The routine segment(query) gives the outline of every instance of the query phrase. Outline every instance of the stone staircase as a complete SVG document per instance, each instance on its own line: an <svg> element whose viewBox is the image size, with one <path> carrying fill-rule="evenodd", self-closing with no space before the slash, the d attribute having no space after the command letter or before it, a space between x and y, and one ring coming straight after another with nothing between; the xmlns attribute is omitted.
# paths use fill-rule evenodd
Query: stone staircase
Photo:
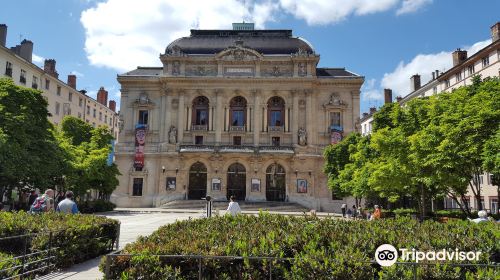
<svg viewBox="0 0 500 280"><path fill-rule="evenodd" d="M238 201L239 204L242 211L258 211L260 210L274 212L308 212L311 210L301 205L295 203L285 202L248 202ZM176 201L171 201L161 206L160 208L165 209L178 209L201 210L205 210L206 206L206 200L174 200ZM229 202L225 201L214 201L212 205L214 210L226 210Z"/></svg>

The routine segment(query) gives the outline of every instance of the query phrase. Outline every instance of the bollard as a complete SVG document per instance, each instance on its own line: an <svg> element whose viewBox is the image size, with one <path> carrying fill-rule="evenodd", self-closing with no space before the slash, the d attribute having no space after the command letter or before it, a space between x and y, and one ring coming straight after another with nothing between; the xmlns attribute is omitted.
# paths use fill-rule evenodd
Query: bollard
<svg viewBox="0 0 500 280"><path fill-rule="evenodd" d="M207 195L205 199L206 199L207 203L206 207L207 213L207 218L210 218L212 215L212 201L211 197Z"/></svg>

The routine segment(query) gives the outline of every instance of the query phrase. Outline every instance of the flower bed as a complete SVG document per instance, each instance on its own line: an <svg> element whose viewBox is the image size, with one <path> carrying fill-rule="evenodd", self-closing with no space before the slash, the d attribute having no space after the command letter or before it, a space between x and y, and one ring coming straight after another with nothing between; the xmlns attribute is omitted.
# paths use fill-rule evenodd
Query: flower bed
<svg viewBox="0 0 500 280"><path fill-rule="evenodd" d="M168 279L176 274L175 279L197 279L198 263L194 260L169 259L152 255L250 256L292 258L292 260L272 263L273 279L373 279L374 269L370 263L373 259L376 248L383 243L391 244L398 248L415 248L423 251L458 248L462 251L482 251L483 253L477 263L492 263L493 254L500 252L500 226L493 223L477 224L465 221L455 221L445 224L432 221L421 223L409 218L387 219L375 221L351 221L261 214L257 216L220 217L179 222L162 227L148 237L141 237L135 242L126 246L122 253L137 255L133 257L121 256L114 257L110 267L109 279L135 279L141 276ZM269 261L229 260L205 260L203 264L203 275L209 279L262 279L269 276ZM444 265L418 267L419 279L474 279L479 278L488 279L496 272L491 268L470 267L459 269ZM378 272L380 279L413 279L413 270L412 266L399 265L382 269ZM104 269L104 261L100 268Z"/></svg>
<svg viewBox="0 0 500 280"><path fill-rule="evenodd" d="M50 255L55 257L51 262L57 268L68 267L72 265L101 255L109 251L119 235L119 222L108 218L90 215L69 215L54 213L47 213L36 215L22 212L0 212L0 239L7 237L22 236L11 239L0 240L0 266L9 267L8 256L17 256L31 253L38 252L52 248L51 252L30 256L29 261L35 261L41 258L45 258ZM20 268L9 272L8 277L19 274ZM0 278L5 277L7 272L2 272Z"/></svg>

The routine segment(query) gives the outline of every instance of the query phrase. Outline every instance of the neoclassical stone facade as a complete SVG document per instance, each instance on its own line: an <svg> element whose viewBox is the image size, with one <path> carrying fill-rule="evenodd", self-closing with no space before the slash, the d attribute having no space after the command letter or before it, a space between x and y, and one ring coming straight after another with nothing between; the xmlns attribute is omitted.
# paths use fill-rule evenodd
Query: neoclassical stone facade
<svg viewBox="0 0 500 280"><path fill-rule="evenodd" d="M358 119L360 88L365 78L341 68L317 68L319 57L305 40L292 36L291 30L192 30L190 37L181 38L171 43L160 57L164 67L141 67L117 77L122 89L119 137L115 155L121 173L119 186L111 198L118 206L137 207L154 207L173 200L198 199L207 195L223 200L234 194L239 200L256 201L284 201L297 202L312 209L331 211L338 204L327 187L327 177L322 173L324 161L322 155L324 147L355 130Z"/></svg>

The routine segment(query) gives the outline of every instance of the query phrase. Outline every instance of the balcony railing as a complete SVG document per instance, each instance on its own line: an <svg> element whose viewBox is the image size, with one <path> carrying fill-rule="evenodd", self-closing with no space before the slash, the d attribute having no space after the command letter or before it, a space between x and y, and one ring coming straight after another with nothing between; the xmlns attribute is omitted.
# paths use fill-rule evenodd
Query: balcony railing
<svg viewBox="0 0 500 280"><path fill-rule="evenodd" d="M243 132L245 131L245 126L230 126L230 131Z"/></svg>
<svg viewBox="0 0 500 280"><path fill-rule="evenodd" d="M223 145L219 146L211 145L196 145L188 144L186 145L180 145L179 152L183 153L190 152L211 152L232 153L230 152L239 153L278 153L293 154L295 149L291 146L261 146L257 147L248 145L249 146L231 145Z"/></svg>
<svg viewBox="0 0 500 280"><path fill-rule="evenodd" d="M268 129L269 132L282 132L284 131L284 127L282 126L269 126Z"/></svg>
<svg viewBox="0 0 500 280"><path fill-rule="evenodd" d="M206 125L194 125L194 123L191 127L191 130L194 131L206 131L208 130L208 126Z"/></svg>

